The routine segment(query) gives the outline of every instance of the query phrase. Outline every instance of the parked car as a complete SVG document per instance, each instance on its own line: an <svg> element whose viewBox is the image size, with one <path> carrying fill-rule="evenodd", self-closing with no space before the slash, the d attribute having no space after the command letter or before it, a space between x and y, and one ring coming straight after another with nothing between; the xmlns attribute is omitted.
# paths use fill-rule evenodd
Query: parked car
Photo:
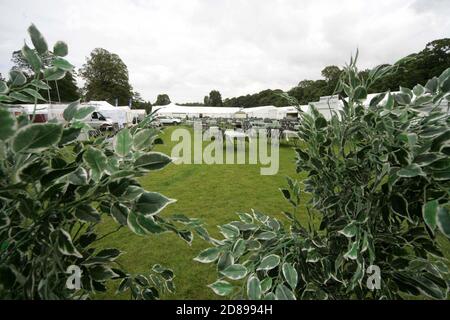
<svg viewBox="0 0 450 320"><path fill-rule="evenodd" d="M181 119L171 117L167 116L160 116L155 119L156 124L160 125L177 125L181 123Z"/></svg>
<svg viewBox="0 0 450 320"><path fill-rule="evenodd" d="M104 130L112 130L116 129L117 125L117 124L113 122L110 118L105 117L104 115L97 111L95 111L83 119L81 120L84 122L89 125L94 129L103 131Z"/></svg>

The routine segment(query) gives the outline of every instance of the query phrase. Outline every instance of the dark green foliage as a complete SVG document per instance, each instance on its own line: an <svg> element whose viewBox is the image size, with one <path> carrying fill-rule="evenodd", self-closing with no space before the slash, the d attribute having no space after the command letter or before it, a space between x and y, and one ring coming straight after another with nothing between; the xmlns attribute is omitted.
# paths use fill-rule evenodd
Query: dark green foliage
<svg viewBox="0 0 450 320"><path fill-rule="evenodd" d="M276 219L255 211L251 214L239 213L239 220L219 227L225 239L209 241L215 246L200 253L196 260L205 263L216 262L220 279L209 287L217 294L258 299L399 299L412 295L424 295L436 299L446 299L449 291L448 261L444 258L436 237L450 237L450 151L450 117L440 109L440 101L450 101L449 79L450 69L427 82L425 86L415 86L413 90L401 88L401 94L393 95L389 92L373 99L367 108L362 103L373 84L392 74L408 60L404 60L393 66L377 67L362 77L355 65L357 59L353 59L340 76L337 94L348 97L342 100L344 107L328 121L314 108L308 113L301 113L299 135L303 143L297 151L297 170L309 174L303 184L288 178L288 187L280 191L293 208L292 212L284 212L289 222L286 227ZM309 221L305 226L296 217L303 191L313 195L307 206ZM380 288L369 287L372 265L380 269ZM244 279L236 286L228 281Z"/></svg>
<svg viewBox="0 0 450 320"><path fill-rule="evenodd" d="M86 82L84 88L84 99L87 101L93 101L104 100L109 102L110 104L115 105L117 100L118 105L128 105L130 100L133 96L132 87L129 82L128 68L118 55L101 48L96 48L91 52L90 56L79 72L81 76Z"/></svg>
<svg viewBox="0 0 450 320"><path fill-rule="evenodd" d="M50 123L34 124L26 117L14 117L6 108L19 97L38 97L37 92L32 89L46 85L40 79L43 72L36 72L32 81L28 83L22 71L11 71L9 86L1 82L0 137L0 299L87 299L97 292L104 292L109 281L120 281L118 292L128 291L133 299L158 299L161 291L174 292L173 272L156 264L148 275L133 275L124 270L116 260L122 253L113 247L101 250L95 246L99 240L125 227L140 235L173 232L189 243L192 239L191 227L204 231L198 222L184 217L183 221L178 223L179 217L160 217L159 212L173 201L156 192L148 192L141 187L137 179L153 170L160 170L172 160L165 155L151 151L158 134L157 130L150 128L153 115L148 115L139 125L124 129L111 139L108 135L100 135L95 138L86 138L92 128L79 121L94 110L90 107L82 107L77 100L64 110L65 123ZM117 221L117 230L99 236L96 226L107 216ZM81 286L78 290L67 285L73 266L81 270ZM31 35L45 56L46 42L34 26ZM57 67L51 64L45 70L52 68L65 74L65 69L69 64L58 60ZM59 54L63 56L67 48L59 42ZM180 223L184 226L179 230Z"/></svg>
<svg viewBox="0 0 450 320"><path fill-rule="evenodd" d="M171 103L171 101L168 95L166 94L159 94L155 103L153 104L156 106L162 106L167 105Z"/></svg>
<svg viewBox="0 0 450 320"><path fill-rule="evenodd" d="M222 98L220 92L216 90L212 90L209 95L208 102L210 106L223 106Z"/></svg>
<svg viewBox="0 0 450 320"><path fill-rule="evenodd" d="M65 73L64 77L57 82L55 81L48 81L44 82L44 86L38 90L41 96L45 97L47 101L58 102L67 102L74 101L80 98L79 88L77 86L73 71ZM30 80L35 76L31 66L25 58L21 50L13 52L11 61L13 62L13 70L21 70L25 75L28 80ZM46 53L39 55L39 57L43 66L48 67L51 65L55 55L50 52L46 52ZM34 49L30 50L37 53ZM65 42L59 42L63 45Z"/></svg>

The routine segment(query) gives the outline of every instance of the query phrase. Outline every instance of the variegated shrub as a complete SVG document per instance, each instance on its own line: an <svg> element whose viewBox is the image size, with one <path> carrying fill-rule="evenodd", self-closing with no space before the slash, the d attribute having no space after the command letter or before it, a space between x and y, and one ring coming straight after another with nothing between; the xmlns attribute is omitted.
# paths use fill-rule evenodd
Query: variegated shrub
<svg viewBox="0 0 450 320"><path fill-rule="evenodd" d="M209 287L219 295L256 299L396 299L417 295L445 300L449 289L448 263L442 252L442 242L447 244L450 233L450 120L447 106L450 99L450 69L429 81L425 86L417 85L412 90L405 88L394 94L389 92L378 95L365 104L371 85L385 75L394 71L399 64L374 68L365 79L360 76L356 67L356 58L346 67L336 88L344 109L333 112L329 121L312 106L310 113L301 113L299 136L302 142L297 151L297 172L306 172L308 178L301 182L289 179L289 187L281 192L293 207L293 212L285 212L287 220L283 222L258 212L238 215L240 219L219 227L225 239L210 241L214 246L200 253L196 260L205 263L216 262L219 279ZM300 199L303 192L312 195L306 206L309 219L303 225L298 218ZM292 103L296 103L295 98L287 97Z"/></svg>

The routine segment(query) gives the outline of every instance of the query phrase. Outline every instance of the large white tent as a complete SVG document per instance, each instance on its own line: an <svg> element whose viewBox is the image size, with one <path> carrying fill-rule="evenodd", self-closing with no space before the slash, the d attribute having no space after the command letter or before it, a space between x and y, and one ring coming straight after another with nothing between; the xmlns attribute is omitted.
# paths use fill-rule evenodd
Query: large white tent
<svg viewBox="0 0 450 320"><path fill-rule="evenodd" d="M326 96L320 97L319 101L315 102L310 102L309 104L314 106L327 120L331 119L331 117L334 112L338 113L338 111L343 109L343 103L337 98L339 97L335 95L333 96Z"/></svg>
<svg viewBox="0 0 450 320"><path fill-rule="evenodd" d="M241 110L246 113L249 118L254 118L273 119L277 119L278 112L277 110L278 108L274 106L258 106L260 107L246 108Z"/></svg>
<svg viewBox="0 0 450 320"><path fill-rule="evenodd" d="M156 113L159 116L169 116L179 118L197 118L201 117L220 118L233 118L234 114L240 110L240 108L221 107L199 106L179 106L175 104L170 104L168 105L155 107Z"/></svg>

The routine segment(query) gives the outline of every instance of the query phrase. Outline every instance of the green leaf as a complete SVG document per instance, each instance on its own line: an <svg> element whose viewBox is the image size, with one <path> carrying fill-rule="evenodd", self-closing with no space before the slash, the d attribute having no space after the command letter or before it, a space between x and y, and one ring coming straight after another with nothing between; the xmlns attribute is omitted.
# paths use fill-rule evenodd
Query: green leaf
<svg viewBox="0 0 450 320"><path fill-rule="evenodd" d="M403 93L399 93L394 95L396 101L401 105L407 105L411 103L411 97L407 94Z"/></svg>
<svg viewBox="0 0 450 320"><path fill-rule="evenodd" d="M68 122L72 120L74 116L77 111L78 105L79 107L80 100L78 100L76 101L71 103L64 109L63 114L63 118Z"/></svg>
<svg viewBox="0 0 450 320"><path fill-rule="evenodd" d="M100 216L98 212L91 206L87 204L80 204L75 210L75 216L80 220L86 222L91 222L96 223L100 222Z"/></svg>
<svg viewBox="0 0 450 320"><path fill-rule="evenodd" d="M124 205L120 203L113 203L110 209L110 210L111 215L115 221L121 225L127 225L127 218L130 210Z"/></svg>
<svg viewBox="0 0 450 320"><path fill-rule="evenodd" d="M362 86L359 86L355 89L354 94L354 99L357 100L363 100L367 98L367 93L366 88Z"/></svg>
<svg viewBox="0 0 450 320"><path fill-rule="evenodd" d="M136 234L140 235L144 235L147 233L146 232L143 228L138 222L138 219L139 215L134 211L130 211L127 217L127 224L130 230Z"/></svg>
<svg viewBox="0 0 450 320"><path fill-rule="evenodd" d="M26 89L21 90L21 92L25 92L31 96L38 100L46 101L46 99L42 97L42 95L37 91L33 89L29 88L24 88Z"/></svg>
<svg viewBox="0 0 450 320"><path fill-rule="evenodd" d="M445 207L440 206L438 209L436 222L439 229L446 237L450 238L450 211Z"/></svg>
<svg viewBox="0 0 450 320"><path fill-rule="evenodd" d="M168 205L175 202L176 200L168 198L164 196L159 193L153 192L144 192L138 199L136 206L136 210L141 213L145 215L154 215L158 213L162 210Z"/></svg>
<svg viewBox="0 0 450 320"><path fill-rule="evenodd" d="M72 239L69 233L62 229L60 229L58 233L58 248L61 253L65 255L71 256L75 256L79 258L83 257L78 251L75 247L72 242Z"/></svg>
<svg viewBox="0 0 450 320"><path fill-rule="evenodd" d="M419 85L414 86L413 91L414 95L417 97L421 96L425 91L425 89L422 85L418 84Z"/></svg>
<svg viewBox="0 0 450 320"><path fill-rule="evenodd" d="M6 94L9 90L8 86L7 86L6 82L2 81L0 81L0 94Z"/></svg>
<svg viewBox="0 0 450 320"><path fill-rule="evenodd" d="M73 117L75 119L81 120L85 118L93 112L95 111L95 108L90 106L88 107L84 107L78 108Z"/></svg>
<svg viewBox="0 0 450 320"><path fill-rule="evenodd" d="M80 186L87 185L88 183L88 174L86 170L82 167L79 167L78 169L68 175L67 178L70 183L74 185Z"/></svg>
<svg viewBox="0 0 450 320"><path fill-rule="evenodd" d="M10 78L10 86L12 87L16 87L24 85L26 82L27 81L25 75L20 71L15 70L11 70L9 74Z"/></svg>
<svg viewBox="0 0 450 320"><path fill-rule="evenodd" d="M35 99L31 97L20 92L11 92L9 96L11 98L17 101L25 102L30 103L34 103L35 101Z"/></svg>
<svg viewBox="0 0 450 320"><path fill-rule="evenodd" d="M270 254L262 259L261 262L258 267L257 270L270 270L278 266L280 262L280 258L279 256L274 254Z"/></svg>
<svg viewBox="0 0 450 320"><path fill-rule="evenodd" d="M23 56L32 68L33 71L37 74L39 74L42 66L42 61L35 51L31 49L25 44L21 51Z"/></svg>
<svg viewBox="0 0 450 320"><path fill-rule="evenodd" d="M145 129L140 131L133 136L133 149L136 150L143 150L143 149L151 147L153 139L155 138L157 131L153 129Z"/></svg>
<svg viewBox="0 0 450 320"><path fill-rule="evenodd" d="M70 127L64 129L62 135L59 145L65 145L70 143L77 139L79 137L81 130L80 128Z"/></svg>
<svg viewBox="0 0 450 320"><path fill-rule="evenodd" d="M51 87L46 84L46 83L41 80L34 79L29 83L32 85L36 88L44 90L51 89Z"/></svg>
<svg viewBox="0 0 450 320"><path fill-rule="evenodd" d="M48 47L45 39L40 32L33 23L28 29L28 32L31 38L33 44L38 53L43 54L44 54L48 51Z"/></svg>
<svg viewBox="0 0 450 320"><path fill-rule="evenodd" d="M298 274L297 272L291 263L284 263L282 266L282 272L287 282L292 289L295 289L297 285L298 281Z"/></svg>
<svg viewBox="0 0 450 320"><path fill-rule="evenodd" d="M374 96L371 100L369 104L371 107L375 107L376 106L383 100L386 95L386 93L379 93L381 94L377 94L375 97Z"/></svg>
<svg viewBox="0 0 450 320"><path fill-rule="evenodd" d="M279 284L276 289L275 291L275 295L277 300L296 300L294 293L287 287L283 284Z"/></svg>
<svg viewBox="0 0 450 320"><path fill-rule="evenodd" d="M356 259L358 255L358 247L359 249L358 241L357 243L356 241L352 243L350 249L344 254L344 258L353 260L357 260Z"/></svg>
<svg viewBox="0 0 450 320"><path fill-rule="evenodd" d="M261 297L262 292L261 285L260 281L259 280L256 276L252 276L248 278L247 285L247 295L250 300L259 300Z"/></svg>
<svg viewBox="0 0 450 320"><path fill-rule="evenodd" d="M219 280L207 286L212 289L214 293L220 296L226 296L232 293L234 287L229 283L226 281L223 280Z"/></svg>
<svg viewBox="0 0 450 320"><path fill-rule="evenodd" d="M118 277L118 274L113 271L109 266L103 265L93 265L95 266L89 268L89 273L93 280L98 281L103 281L116 277Z"/></svg>
<svg viewBox="0 0 450 320"><path fill-rule="evenodd" d="M220 253L220 249L219 249L215 247L211 247L204 250L196 257L195 256L194 260L201 263L210 263L218 259Z"/></svg>
<svg viewBox="0 0 450 320"><path fill-rule="evenodd" d="M421 154L420 154L414 158L414 163L418 164L420 166L426 166L440 159L440 157L438 154L434 153L423 153Z"/></svg>
<svg viewBox="0 0 450 320"><path fill-rule="evenodd" d="M230 224L224 224L226 225L219 226L219 229L222 234L228 239L234 238L238 236L239 236L240 232L238 228Z"/></svg>
<svg viewBox="0 0 450 320"><path fill-rule="evenodd" d="M13 139L12 145L13 149L16 153L27 151L39 152L58 143L61 137L63 129L61 125L52 123L48 123L44 124L33 124L27 125L18 130L15 135Z"/></svg>
<svg viewBox="0 0 450 320"><path fill-rule="evenodd" d="M428 202L423 205L422 211L424 220L430 229L434 231L436 227L436 221L438 209L438 202L437 200L433 200Z"/></svg>
<svg viewBox="0 0 450 320"><path fill-rule="evenodd" d="M152 216L148 216L138 215L137 220L138 223L147 234L154 234L161 233L166 231L167 230L158 224L156 222Z"/></svg>
<svg viewBox="0 0 450 320"><path fill-rule="evenodd" d="M158 152L152 152L144 154L136 159L134 163L134 167L145 170L153 171L162 169L163 168L172 161L172 159L166 155L162 153Z"/></svg>
<svg viewBox="0 0 450 320"><path fill-rule="evenodd" d="M315 126L317 129L321 129L327 127L327 123L326 119L322 117L318 117L315 121Z"/></svg>
<svg viewBox="0 0 450 320"><path fill-rule="evenodd" d="M255 239L262 240L269 240L273 239L278 235L274 232L268 231L264 232L263 232L256 235Z"/></svg>
<svg viewBox="0 0 450 320"><path fill-rule="evenodd" d="M230 252L228 251L227 251L220 256L217 263L217 269L219 272L225 269L229 266L233 264L234 264L234 258Z"/></svg>
<svg viewBox="0 0 450 320"><path fill-rule="evenodd" d="M425 174L422 170L420 166L416 164L412 164L400 169L397 173L397 175L400 177L410 178L418 176L425 176Z"/></svg>
<svg viewBox="0 0 450 320"><path fill-rule="evenodd" d="M57 56L63 57L67 55L68 53L68 47L66 43L62 41L57 41L54 46L53 50L53 54Z"/></svg>
<svg viewBox="0 0 450 320"><path fill-rule="evenodd" d="M235 264L229 266L220 272L222 273L222 274L232 280L238 280L244 278L247 274L247 268L244 266L240 264Z"/></svg>
<svg viewBox="0 0 450 320"><path fill-rule="evenodd" d="M0 140L5 140L12 136L14 133L15 122L10 112L5 109L1 108L0 109L0 124L1 122L0 129Z"/></svg>
<svg viewBox="0 0 450 320"><path fill-rule="evenodd" d="M267 277L262 281L261 282L261 289L263 293L264 293L270 290L272 286L273 281L271 277Z"/></svg>
<svg viewBox="0 0 450 320"><path fill-rule="evenodd" d="M116 153L117 154L121 157L124 157L128 155L131 150L132 144L132 137L128 128L124 128L115 136L114 141L114 149Z"/></svg>
<svg viewBox="0 0 450 320"><path fill-rule="evenodd" d="M55 81L60 80L65 77L66 73L66 71L60 69L55 67L51 67L44 70L44 79L48 81Z"/></svg>
<svg viewBox="0 0 450 320"><path fill-rule="evenodd" d="M342 234L346 237L349 238L350 238L355 236L358 230L358 228L355 222L352 222L343 229L338 232Z"/></svg>
<svg viewBox="0 0 450 320"><path fill-rule="evenodd" d="M83 155L83 160L86 164L91 170L92 175L92 179L96 182L100 181L102 174L107 168L107 158L104 153L100 150L89 146Z"/></svg>
<svg viewBox="0 0 450 320"><path fill-rule="evenodd" d="M68 61L63 58L59 57L55 57L53 60L53 66L59 69L66 71L72 71L74 68L74 66L68 62Z"/></svg>
<svg viewBox="0 0 450 320"><path fill-rule="evenodd" d="M233 257L236 258L238 258L244 254L246 248L245 241L244 239L238 239L235 243L232 248Z"/></svg>
<svg viewBox="0 0 450 320"><path fill-rule="evenodd" d="M425 86L425 87L429 93L435 93L438 87L438 78L436 77L434 77L428 81Z"/></svg>

